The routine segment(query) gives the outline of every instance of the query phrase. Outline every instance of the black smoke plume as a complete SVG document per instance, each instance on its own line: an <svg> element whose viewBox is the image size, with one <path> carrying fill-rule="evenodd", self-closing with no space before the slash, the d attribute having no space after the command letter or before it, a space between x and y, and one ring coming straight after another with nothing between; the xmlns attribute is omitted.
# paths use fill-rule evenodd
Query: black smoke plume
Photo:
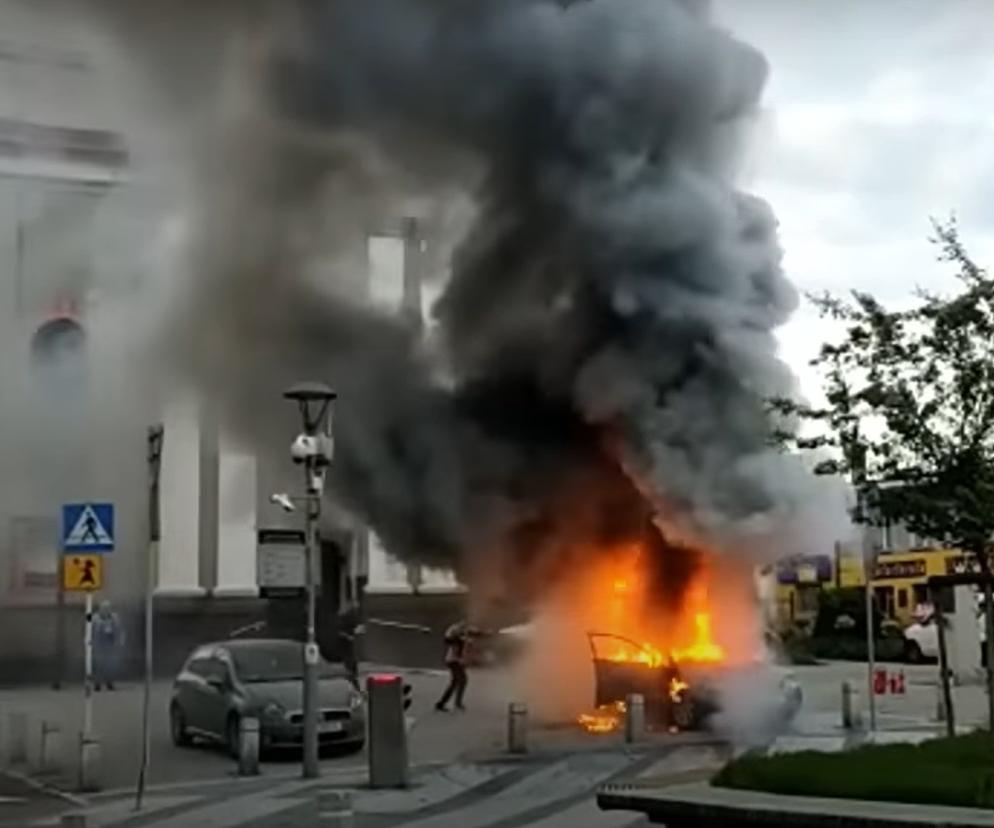
<svg viewBox="0 0 994 828"><path fill-rule="evenodd" d="M777 355L774 331L795 308L795 292L782 273L774 218L766 203L735 188L741 141L757 111L768 70L762 55L715 26L704 3L669 0L472 0L310 0L256 11L236 30L266 44L239 75L258 108L203 130L189 230L192 292L171 332L176 362L222 400L231 419L258 448L285 445L284 421L275 413L280 385L304 376L325 379L339 389L334 497L371 524L395 555L488 578L525 571L518 588L540 590L597 545L651 538L661 557L683 546L728 552L787 551L805 519L802 469L767 447L766 396L786 392L794 381ZM380 215L401 210L399 192L439 203L455 193L470 197L468 228L453 244L450 276L433 311L436 326L426 346L398 319L369 310L346 285L357 265L342 251ZM167 61L145 67L168 88ZM688 564L661 566L669 578L685 579ZM218 44L232 41L234 27L217 26ZM232 52L216 47L218 66Z"/></svg>

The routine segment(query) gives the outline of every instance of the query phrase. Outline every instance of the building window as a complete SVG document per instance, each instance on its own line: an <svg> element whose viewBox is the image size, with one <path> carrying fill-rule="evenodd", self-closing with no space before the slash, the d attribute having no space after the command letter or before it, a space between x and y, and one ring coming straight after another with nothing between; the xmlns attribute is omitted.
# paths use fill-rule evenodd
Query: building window
<svg viewBox="0 0 994 828"><path fill-rule="evenodd" d="M906 609L908 606L908 593L906 589L899 589L897 596L897 605L899 609Z"/></svg>
<svg viewBox="0 0 994 828"><path fill-rule="evenodd" d="M800 614L806 615L818 612L820 588L816 586L801 586L797 588L798 602L798 609Z"/></svg>

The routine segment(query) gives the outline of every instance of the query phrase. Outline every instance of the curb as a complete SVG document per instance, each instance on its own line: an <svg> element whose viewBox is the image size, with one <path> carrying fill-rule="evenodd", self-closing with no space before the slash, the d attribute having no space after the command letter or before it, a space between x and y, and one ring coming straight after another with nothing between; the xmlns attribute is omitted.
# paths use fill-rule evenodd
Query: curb
<svg viewBox="0 0 994 828"><path fill-rule="evenodd" d="M76 807L86 807L90 804L87 800L19 771L7 769L0 773L25 785L35 791L64 801Z"/></svg>

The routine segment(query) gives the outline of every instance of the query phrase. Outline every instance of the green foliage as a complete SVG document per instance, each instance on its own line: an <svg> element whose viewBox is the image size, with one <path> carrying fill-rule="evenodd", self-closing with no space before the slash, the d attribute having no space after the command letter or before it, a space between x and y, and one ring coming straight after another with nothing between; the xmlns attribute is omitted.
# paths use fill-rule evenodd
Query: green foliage
<svg viewBox="0 0 994 828"><path fill-rule="evenodd" d="M841 753L805 752L768 756L748 754L727 764L712 781L715 786L792 795L988 808L994 807L994 770L988 733L980 732L962 736L931 740L918 745L872 745Z"/></svg>
<svg viewBox="0 0 994 828"><path fill-rule="evenodd" d="M822 373L827 407L816 408L785 397L771 401L772 410L783 419L773 438L783 447L819 452L818 474L849 474L859 494L854 520L874 524L902 522L914 533L974 552L986 567L988 545L994 533L994 280L971 260L961 242L955 221L933 223L940 260L955 266L961 290L950 298L919 292L917 305L907 310L890 311L868 293L853 292L848 301L827 295L812 299L822 313L846 324L843 340L824 345L813 363ZM798 427L806 423L814 426L813 437Z"/></svg>
<svg viewBox="0 0 994 828"><path fill-rule="evenodd" d="M817 660L828 660L866 662L868 658L868 649L865 637L836 633L831 635L812 637L808 643L808 652ZM881 637L875 639L875 660L879 663L903 663L905 659L905 646L903 638L893 637Z"/></svg>
<svg viewBox="0 0 994 828"><path fill-rule="evenodd" d="M814 637L830 637L838 635L837 619L841 616L849 616L855 623L847 632L848 637L866 639L866 610L865 593L863 587L846 587L837 589L822 589L819 595L819 609L813 632ZM881 626L882 616L877 610L874 614L874 633L879 634Z"/></svg>

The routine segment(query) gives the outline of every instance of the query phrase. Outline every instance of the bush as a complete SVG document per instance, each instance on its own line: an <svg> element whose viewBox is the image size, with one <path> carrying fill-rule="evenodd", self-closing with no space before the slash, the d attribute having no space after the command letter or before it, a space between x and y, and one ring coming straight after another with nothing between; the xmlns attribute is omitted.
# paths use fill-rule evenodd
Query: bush
<svg viewBox="0 0 994 828"><path fill-rule="evenodd" d="M919 745L872 745L841 753L805 752L770 756L746 755L727 764L711 782L715 786L790 795L989 808L994 807L994 757L987 732L978 732L969 735L930 740Z"/></svg>
<svg viewBox="0 0 994 828"><path fill-rule="evenodd" d="M847 635L828 636L812 638L808 643L810 652L815 658L829 660L866 661L868 657L866 640ZM886 662L902 662L904 658L904 638L887 637L877 639L875 643L875 660Z"/></svg>
<svg viewBox="0 0 994 828"><path fill-rule="evenodd" d="M818 597L818 612L813 631L813 637L831 637L840 633L843 629L855 638L866 638L866 601L864 589L860 587L846 587L834 589L822 589ZM874 607L874 631L879 634L884 616ZM840 626L839 619L844 619Z"/></svg>

